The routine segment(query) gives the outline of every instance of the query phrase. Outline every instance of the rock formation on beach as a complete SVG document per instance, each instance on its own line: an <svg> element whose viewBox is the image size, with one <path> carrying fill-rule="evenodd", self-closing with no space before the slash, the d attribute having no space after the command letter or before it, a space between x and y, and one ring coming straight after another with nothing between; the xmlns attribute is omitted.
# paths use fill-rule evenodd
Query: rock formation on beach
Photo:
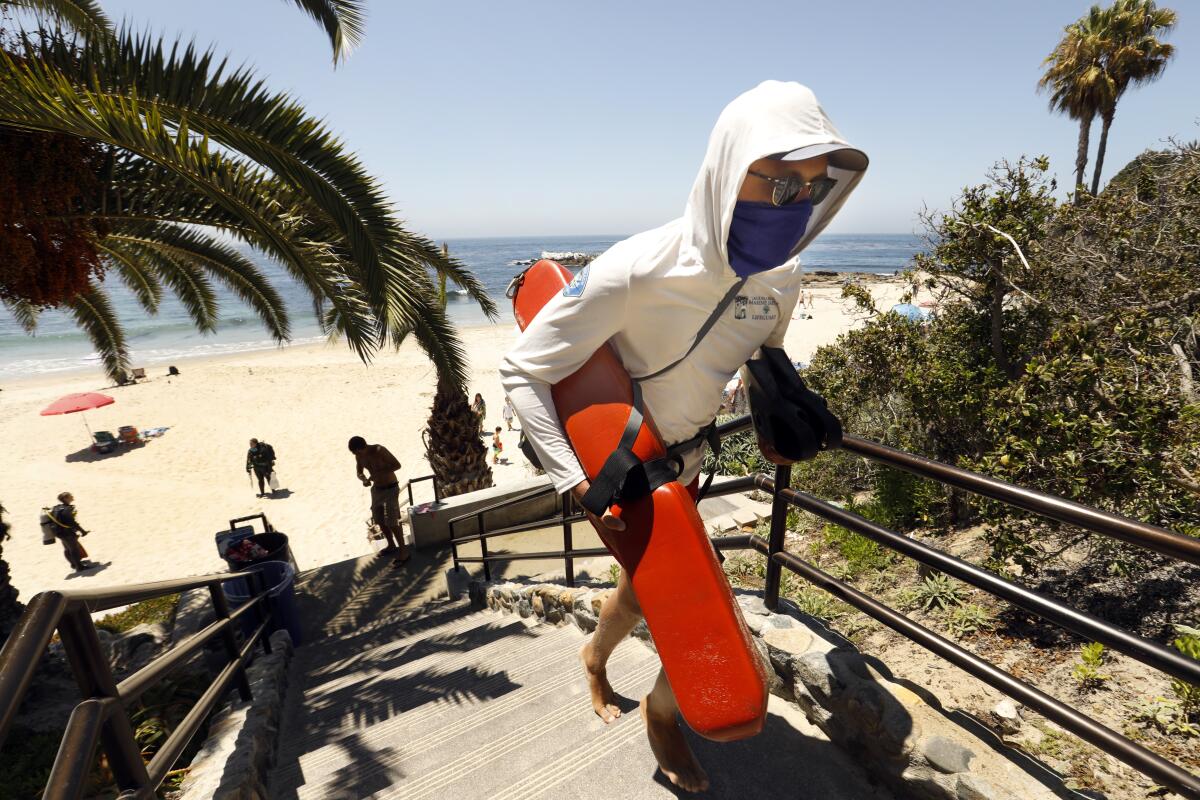
<svg viewBox="0 0 1200 800"><path fill-rule="evenodd" d="M510 264L516 266L529 266L542 259L549 259L555 261L564 266L571 267L581 267L587 265L600 254L571 251L543 251L538 258L512 260Z"/></svg>

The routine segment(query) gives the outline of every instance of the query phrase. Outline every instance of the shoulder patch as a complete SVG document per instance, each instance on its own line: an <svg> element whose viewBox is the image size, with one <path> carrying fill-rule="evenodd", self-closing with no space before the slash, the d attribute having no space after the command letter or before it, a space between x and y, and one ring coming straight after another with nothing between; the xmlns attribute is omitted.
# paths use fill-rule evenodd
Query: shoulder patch
<svg viewBox="0 0 1200 800"><path fill-rule="evenodd" d="M586 265L574 277L572 281L563 289L563 296L568 297L577 297L581 296L586 286L590 265Z"/></svg>

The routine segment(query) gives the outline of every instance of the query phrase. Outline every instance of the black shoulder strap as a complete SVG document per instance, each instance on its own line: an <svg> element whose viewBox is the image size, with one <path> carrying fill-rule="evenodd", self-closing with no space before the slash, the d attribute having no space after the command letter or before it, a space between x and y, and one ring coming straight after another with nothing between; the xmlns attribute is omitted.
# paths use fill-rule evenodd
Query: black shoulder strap
<svg viewBox="0 0 1200 800"><path fill-rule="evenodd" d="M650 374L636 378L634 382L650 380L663 374L676 366L689 356L701 342L718 320L721 315L733 300L746 282L747 278L741 278L730 288L699 330L687 352L682 356L666 366Z"/></svg>
<svg viewBox="0 0 1200 800"><path fill-rule="evenodd" d="M632 381L632 402L629 416L617 447L609 456L581 500L583 507L597 516L601 515L618 499L632 500L646 495L663 485L676 479L682 467L682 459L672 454L646 462L642 461L632 450L644 420L642 394L637 381Z"/></svg>

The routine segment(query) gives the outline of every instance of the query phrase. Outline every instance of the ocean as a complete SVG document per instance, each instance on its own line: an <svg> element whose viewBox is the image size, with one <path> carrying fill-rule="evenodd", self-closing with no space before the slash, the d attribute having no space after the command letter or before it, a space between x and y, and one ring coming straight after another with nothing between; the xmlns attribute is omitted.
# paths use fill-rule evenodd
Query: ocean
<svg viewBox="0 0 1200 800"><path fill-rule="evenodd" d="M222 288L217 288L222 310L217 333L204 335L195 330L182 306L166 292L157 316L149 317L118 279L111 277L106 286L125 329L135 365L168 363L196 356L267 349L276 347L248 307ZM100 360L67 313L56 311L42 313L35 336L26 335L4 308L0 306L0 380L39 374L78 370L97 366ZM511 277L523 267L513 263L538 257L543 251L600 253L624 237L615 235L481 238L446 240L451 253L475 272L499 307L504 319L512 320L503 293ZM806 270L889 273L905 268L921 243L912 235L824 235L806 250L804 261ZM291 315L293 344L323 341L307 293L276 264L252 254L281 293ZM488 322L477 306L461 293L452 293L447 306L450 317L461 326L481 325Z"/></svg>

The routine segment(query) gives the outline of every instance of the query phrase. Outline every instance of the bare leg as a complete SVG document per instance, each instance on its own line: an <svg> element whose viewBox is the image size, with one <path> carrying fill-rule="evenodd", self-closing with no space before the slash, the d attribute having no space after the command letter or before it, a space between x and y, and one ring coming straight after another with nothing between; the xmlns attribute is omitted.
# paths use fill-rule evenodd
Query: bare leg
<svg viewBox="0 0 1200 800"><path fill-rule="evenodd" d="M403 536L402 524L398 522L393 526L385 524L381 526L389 543L393 543L394 536L394 546L397 547L398 553L394 561L397 565L406 562L409 558L409 550Z"/></svg>
<svg viewBox="0 0 1200 800"><path fill-rule="evenodd" d="M587 678L594 711L606 723L612 723L622 713L615 703L615 696L606 675L606 663L612 652L621 641L625 639L641 619L641 610L625 572L622 571L615 591L602 606L596 630L580 651L580 656Z"/></svg>
<svg viewBox="0 0 1200 800"><path fill-rule="evenodd" d="M653 689L641 702L640 711L647 728L647 734L653 752L664 775L675 785L686 792L698 792L706 790L709 785L707 775L696 760L687 743L677 721L678 705L664 672L660 670Z"/></svg>
<svg viewBox="0 0 1200 800"><path fill-rule="evenodd" d="M397 548L397 544L394 535L389 525L381 524L379 526L387 543L387 548L394 552Z"/></svg>

